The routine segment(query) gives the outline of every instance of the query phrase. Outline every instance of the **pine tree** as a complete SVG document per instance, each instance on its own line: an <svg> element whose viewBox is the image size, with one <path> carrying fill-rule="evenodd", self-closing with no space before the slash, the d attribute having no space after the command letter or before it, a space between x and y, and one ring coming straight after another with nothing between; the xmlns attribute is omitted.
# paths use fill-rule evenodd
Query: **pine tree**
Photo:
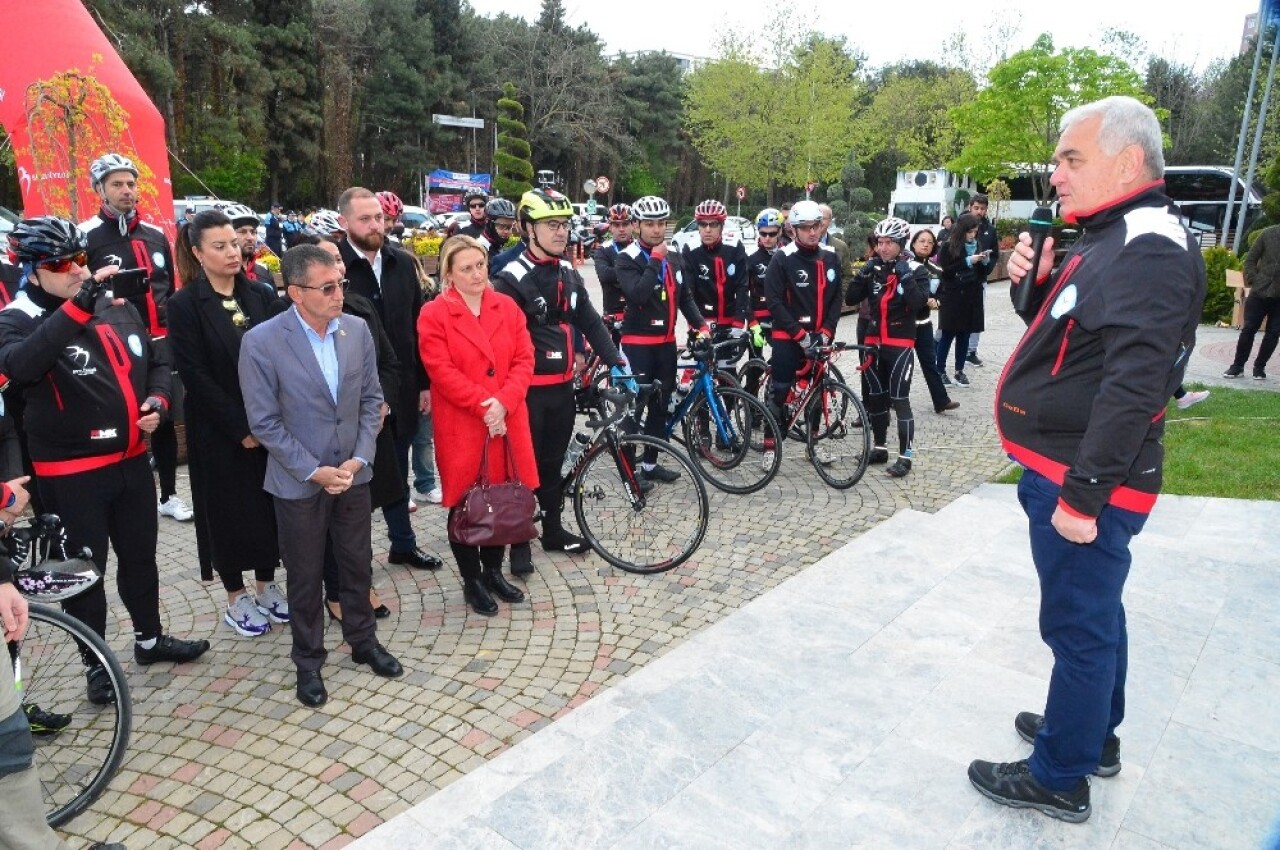
<svg viewBox="0 0 1280 850"><path fill-rule="evenodd" d="M508 81L503 87L503 95L497 102L499 112L498 123L500 131L495 159L497 170L493 185L500 195L516 200L532 187L533 168L531 162L531 148L526 140L527 128L523 122L524 108L518 100L516 87Z"/></svg>

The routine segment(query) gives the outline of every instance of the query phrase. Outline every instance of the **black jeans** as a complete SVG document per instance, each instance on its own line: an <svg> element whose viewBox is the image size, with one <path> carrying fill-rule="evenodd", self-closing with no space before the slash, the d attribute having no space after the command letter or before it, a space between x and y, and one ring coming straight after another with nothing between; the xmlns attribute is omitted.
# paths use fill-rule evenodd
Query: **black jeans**
<svg viewBox="0 0 1280 850"><path fill-rule="evenodd" d="M625 353L636 381L643 384L657 380L661 382L661 390L650 393L643 423L643 433L660 439L664 438L670 396L675 383L677 355L674 341L650 345L642 344L624 345ZM654 464L657 458L657 449L646 448L643 463Z"/></svg>
<svg viewBox="0 0 1280 850"><path fill-rule="evenodd" d="M916 331L915 352L935 410L940 412L951 400L942 381L937 364L937 349L933 334L932 320L917 324Z"/></svg>
<svg viewBox="0 0 1280 850"><path fill-rule="evenodd" d="M1265 318L1267 327L1252 370L1256 373L1265 371L1266 365L1280 341L1280 297L1268 298L1260 297L1251 293L1245 301L1243 322L1232 367L1233 371L1238 370L1242 371L1250 355L1256 335Z"/></svg>

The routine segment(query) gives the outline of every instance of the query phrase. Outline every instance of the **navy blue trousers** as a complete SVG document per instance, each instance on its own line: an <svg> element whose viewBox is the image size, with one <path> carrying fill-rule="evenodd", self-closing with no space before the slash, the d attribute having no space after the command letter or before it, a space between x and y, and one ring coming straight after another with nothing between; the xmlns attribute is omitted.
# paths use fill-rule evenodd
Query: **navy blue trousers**
<svg viewBox="0 0 1280 850"><path fill-rule="evenodd" d="M1097 768L1105 740L1124 719L1127 664L1127 632L1121 596L1131 562L1129 542L1143 527L1146 515L1106 505L1097 520L1098 534L1093 544L1074 544L1061 537L1050 523L1061 489L1049 479L1030 470L1025 470L1018 486L1018 497L1028 517L1031 548L1041 588L1040 635L1053 652L1054 662L1045 709L1045 725L1037 737L1028 767L1039 782L1052 790L1066 791Z"/></svg>

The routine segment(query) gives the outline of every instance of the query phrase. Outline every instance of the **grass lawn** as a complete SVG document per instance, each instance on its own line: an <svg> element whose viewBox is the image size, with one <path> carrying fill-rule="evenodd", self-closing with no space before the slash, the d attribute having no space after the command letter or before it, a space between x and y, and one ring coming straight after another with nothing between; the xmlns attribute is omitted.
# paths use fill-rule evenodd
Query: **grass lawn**
<svg viewBox="0 0 1280 850"><path fill-rule="evenodd" d="M1280 500L1280 393L1213 387L1209 399L1186 411L1181 411L1171 401L1165 434L1164 493L1248 499ZM995 479L996 483L1017 483L1022 468L1015 466Z"/></svg>

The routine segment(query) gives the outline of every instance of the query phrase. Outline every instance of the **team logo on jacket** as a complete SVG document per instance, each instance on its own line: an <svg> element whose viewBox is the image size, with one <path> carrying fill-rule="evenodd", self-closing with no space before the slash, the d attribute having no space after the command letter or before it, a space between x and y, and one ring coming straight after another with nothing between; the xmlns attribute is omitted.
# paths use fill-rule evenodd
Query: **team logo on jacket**
<svg viewBox="0 0 1280 850"><path fill-rule="evenodd" d="M836 277L836 272L834 268L828 268L826 274L827 280L833 283Z"/></svg>
<svg viewBox="0 0 1280 850"><path fill-rule="evenodd" d="M94 440L109 440L118 438L118 431L114 428L106 429L92 429L90 432L90 438Z"/></svg>
<svg viewBox="0 0 1280 850"><path fill-rule="evenodd" d="M732 276L735 272L735 264L729 264L726 269L727 275Z"/></svg>
<svg viewBox="0 0 1280 850"><path fill-rule="evenodd" d="M800 287L806 287L809 282L809 274L807 270L803 269L798 269L796 272L796 285Z"/></svg>
<svg viewBox="0 0 1280 850"><path fill-rule="evenodd" d="M552 351L547 351L544 355L546 360L563 360L563 352L556 350Z"/></svg>
<svg viewBox="0 0 1280 850"><path fill-rule="evenodd" d="M761 263L756 264L756 273L758 277L763 277L767 270L766 264Z"/></svg>
<svg viewBox="0 0 1280 850"><path fill-rule="evenodd" d="M677 284L682 284L683 280L682 275L682 271L677 270L674 275Z"/></svg>
<svg viewBox="0 0 1280 850"><path fill-rule="evenodd" d="M1073 283L1064 288L1055 301L1049 313L1055 320L1060 318L1068 312L1076 305L1077 299L1077 287Z"/></svg>
<svg viewBox="0 0 1280 850"><path fill-rule="evenodd" d="M91 356L88 350L80 346L69 346L65 349L69 358L76 368L72 368L72 374L76 376L91 376L97 373L96 367L90 366Z"/></svg>
<svg viewBox="0 0 1280 850"><path fill-rule="evenodd" d="M119 266L123 264L123 259L119 255L111 254L104 257L107 265L114 265Z"/></svg>
<svg viewBox="0 0 1280 850"><path fill-rule="evenodd" d="M699 264L699 277L705 279L709 277L710 271L709 267L705 264Z"/></svg>
<svg viewBox="0 0 1280 850"><path fill-rule="evenodd" d="M136 334L130 334L127 339L127 343L129 348L135 357L142 357L143 353L142 339Z"/></svg>
<svg viewBox="0 0 1280 850"><path fill-rule="evenodd" d="M165 258L161 252L155 252L152 256L153 265L157 268L165 268Z"/></svg>

